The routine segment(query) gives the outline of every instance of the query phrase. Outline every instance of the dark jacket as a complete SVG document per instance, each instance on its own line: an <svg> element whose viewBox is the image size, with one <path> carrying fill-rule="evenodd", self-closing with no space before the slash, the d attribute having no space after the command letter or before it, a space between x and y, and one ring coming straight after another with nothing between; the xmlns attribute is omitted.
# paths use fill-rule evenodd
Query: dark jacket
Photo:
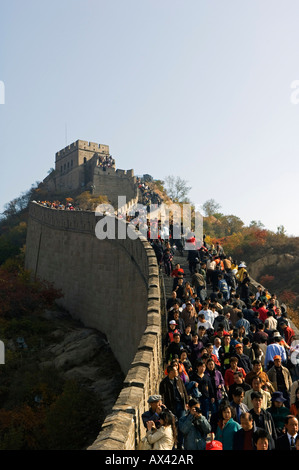
<svg viewBox="0 0 299 470"><path fill-rule="evenodd" d="M198 376L198 375L195 371L190 377L190 381L193 381L198 383L198 389L201 393L203 398L212 398L214 397L214 393L212 384L210 376L208 374L204 373L203 377Z"/></svg>
<svg viewBox="0 0 299 470"><path fill-rule="evenodd" d="M176 414L176 400L175 396L174 387L168 376L160 382L159 392L162 396L162 400L166 407L174 414ZM174 382L178 391L181 401L183 407L184 409L188 401L188 397L186 389L184 383L180 377L174 378Z"/></svg>
<svg viewBox="0 0 299 470"><path fill-rule="evenodd" d="M192 341L192 334L188 335L184 332L182 332L181 337L181 342L185 344L186 346L187 351L189 352L191 351Z"/></svg>
<svg viewBox="0 0 299 470"><path fill-rule="evenodd" d="M190 360L193 366L194 366L196 361L201 358L201 352L202 346L203 348L205 344L200 340L199 340L198 344L192 343L190 347L191 352L190 356Z"/></svg>
<svg viewBox="0 0 299 470"><path fill-rule="evenodd" d="M167 348L166 353L166 359L165 357L167 364L169 361L169 360L173 359L176 354L180 359L181 351L186 349L186 345L183 343L182 342L176 343L173 341L172 341Z"/></svg>
<svg viewBox="0 0 299 470"><path fill-rule="evenodd" d="M241 285L240 294L241 300L245 301L246 303L250 298L250 290L248 285L247 284L243 284Z"/></svg>
<svg viewBox="0 0 299 470"><path fill-rule="evenodd" d="M263 426L259 426L259 427L263 427L272 437L275 441L277 438L277 434L274 422L272 416L269 412L264 409L261 409L261 412L260 417L264 419L261 421L259 421L259 417L254 411L254 409L251 409L250 412L252 414L255 424L258 425L257 423L259 422L263 422Z"/></svg>
<svg viewBox="0 0 299 470"><path fill-rule="evenodd" d="M287 435L281 435L276 441L276 450L291 450L291 448L288 437Z"/></svg>
<svg viewBox="0 0 299 470"><path fill-rule="evenodd" d="M234 346L230 344L230 346L228 352L225 352L225 350L224 346L219 347L218 356L221 363L222 369L224 366L224 360L229 358L235 355L235 350Z"/></svg>
<svg viewBox="0 0 299 470"><path fill-rule="evenodd" d="M212 385L213 391L213 395L212 397L219 401L223 398L223 389L225 388L224 379L221 372L215 368L214 372L212 372L208 370L205 371L205 374L209 376ZM218 387L221 386L221 388Z"/></svg>
<svg viewBox="0 0 299 470"><path fill-rule="evenodd" d="M234 356L238 358L238 367L240 367L244 369L247 375L252 369L252 365L251 362L249 358L246 354L236 354L235 352Z"/></svg>
<svg viewBox="0 0 299 470"><path fill-rule="evenodd" d="M244 444L245 432L243 428L241 429L235 433L233 441L233 450L244 450ZM271 436L270 440L268 450L274 450L275 448L275 443ZM257 427L255 423L253 423L253 432L255 432L262 429L262 428ZM252 447L254 451L255 447L253 440L253 436L252 439Z"/></svg>
<svg viewBox="0 0 299 470"><path fill-rule="evenodd" d="M237 282L234 273L230 270L224 274L224 277L228 285L229 286L234 290L236 290L237 286Z"/></svg>
<svg viewBox="0 0 299 470"><path fill-rule="evenodd" d="M222 324L224 328L224 330L228 332L231 330L231 326L228 319L223 315L221 314L219 314L215 319L213 323L213 327L216 332L217 332L219 325Z"/></svg>
<svg viewBox="0 0 299 470"><path fill-rule="evenodd" d="M233 392L235 392L236 388L242 388L244 391L244 395L246 391L251 389L251 386L247 383L244 381L240 384L232 383L234 384L230 385L228 392L228 397L230 401L233 399L232 394L233 396Z"/></svg>

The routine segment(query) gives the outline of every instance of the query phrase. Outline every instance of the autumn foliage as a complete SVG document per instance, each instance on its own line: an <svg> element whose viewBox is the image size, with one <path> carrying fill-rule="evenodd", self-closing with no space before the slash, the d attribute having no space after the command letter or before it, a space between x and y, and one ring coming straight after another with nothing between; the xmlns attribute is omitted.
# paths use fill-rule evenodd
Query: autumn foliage
<svg viewBox="0 0 299 470"><path fill-rule="evenodd" d="M260 277L259 281L262 285L269 286L269 284L270 284L274 281L275 277L276 276L270 275L264 275Z"/></svg>
<svg viewBox="0 0 299 470"><path fill-rule="evenodd" d="M53 395L48 385L44 388L44 392L38 401L31 404L25 402L11 409L0 409L0 450L79 450L87 444L91 436L95 437L98 429L99 414L95 413L96 408L100 414L101 407L99 402L93 393L73 381L66 381L57 396ZM34 386L31 391L32 398L34 398ZM50 402L45 397L52 395Z"/></svg>
<svg viewBox="0 0 299 470"><path fill-rule="evenodd" d="M296 299L296 295L293 291L289 290L284 290L280 295L280 297L281 301L292 306L295 303Z"/></svg>
<svg viewBox="0 0 299 470"><path fill-rule="evenodd" d="M95 440L99 427L99 417L101 406L95 394L75 382L65 381L56 369L39 368L41 345L51 340L51 324L40 315L46 309L57 308L55 301L61 296L61 292L56 289L49 283L31 278L30 273L11 261L0 267L0 336L4 343L10 345L6 350L5 364L0 369L0 450L50 450L81 449L88 443L88 439ZM18 341L22 336L27 347L20 347Z"/></svg>
<svg viewBox="0 0 299 470"><path fill-rule="evenodd" d="M19 270L9 270L2 266L0 269L0 317L9 318L20 317L28 313L33 314L40 312L44 309L48 308L53 305L54 301L62 296L61 292L53 287L50 283L38 280L32 280L29 272L23 269Z"/></svg>

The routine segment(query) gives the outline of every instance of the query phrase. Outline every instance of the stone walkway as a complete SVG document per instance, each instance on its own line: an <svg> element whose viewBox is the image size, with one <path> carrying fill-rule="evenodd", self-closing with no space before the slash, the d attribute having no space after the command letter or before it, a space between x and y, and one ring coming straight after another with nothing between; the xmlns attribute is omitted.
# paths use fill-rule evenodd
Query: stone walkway
<svg viewBox="0 0 299 470"><path fill-rule="evenodd" d="M189 265L187 259L187 252L185 251L182 257L177 250L175 252L173 259L173 268L176 264L180 264L180 266L184 271L185 275L184 277L184 281L191 281L191 278L189 270ZM160 268L160 272L162 275L164 283L165 295L165 303L171 297L174 278L166 275L164 269L163 264ZM167 314L164 320L164 324L162 325L163 331L163 337L167 332L168 328L167 321Z"/></svg>
<svg viewBox="0 0 299 470"><path fill-rule="evenodd" d="M182 257L176 250L173 260L173 266L174 268L177 263L179 263L185 274L184 279L184 281L189 281L191 280L187 258L187 252L184 252L184 254ZM165 288L166 300L170 297L171 297L173 282L173 278L166 275L165 276L164 268L162 265L162 270L164 281Z"/></svg>

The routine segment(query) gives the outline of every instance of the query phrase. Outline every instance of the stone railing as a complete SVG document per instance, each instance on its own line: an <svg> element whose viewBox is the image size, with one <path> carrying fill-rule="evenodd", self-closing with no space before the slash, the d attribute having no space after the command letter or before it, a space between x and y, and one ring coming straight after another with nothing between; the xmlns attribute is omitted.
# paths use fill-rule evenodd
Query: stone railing
<svg viewBox="0 0 299 470"><path fill-rule="evenodd" d="M162 323L166 314L164 282L163 277L159 272L155 256L151 247L145 246L150 253L149 272L149 284L147 318L147 326L141 339L133 361L125 379L120 393L111 413L106 417L96 441L86 450L115 450L119 451L136 449L140 440L144 436L146 431L142 421L142 414L149 409L148 400L149 395L158 393L158 386L163 377Z"/></svg>

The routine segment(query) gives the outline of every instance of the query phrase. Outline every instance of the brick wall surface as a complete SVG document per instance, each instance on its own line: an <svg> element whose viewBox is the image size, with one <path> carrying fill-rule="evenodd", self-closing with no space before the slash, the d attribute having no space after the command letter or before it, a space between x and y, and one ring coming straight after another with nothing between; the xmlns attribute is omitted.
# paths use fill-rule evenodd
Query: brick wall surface
<svg viewBox="0 0 299 470"><path fill-rule="evenodd" d="M58 211L31 203L30 207L26 248L26 268L31 270L34 277L46 279L62 290L64 297L59 301L71 314L74 318L80 319L85 326L96 328L106 334L114 354L126 376L124 381L123 388L111 413L106 419L97 439L89 449L105 450L134 449L145 430L141 422L141 415L148 407L147 400L149 395L157 392L156 388L161 379L162 361L161 332L161 293L159 271L154 253L147 240L138 238L134 241L129 238L117 240L118 222L116 224L116 240L99 240L95 235L96 222L100 219L92 212L74 211Z"/></svg>

